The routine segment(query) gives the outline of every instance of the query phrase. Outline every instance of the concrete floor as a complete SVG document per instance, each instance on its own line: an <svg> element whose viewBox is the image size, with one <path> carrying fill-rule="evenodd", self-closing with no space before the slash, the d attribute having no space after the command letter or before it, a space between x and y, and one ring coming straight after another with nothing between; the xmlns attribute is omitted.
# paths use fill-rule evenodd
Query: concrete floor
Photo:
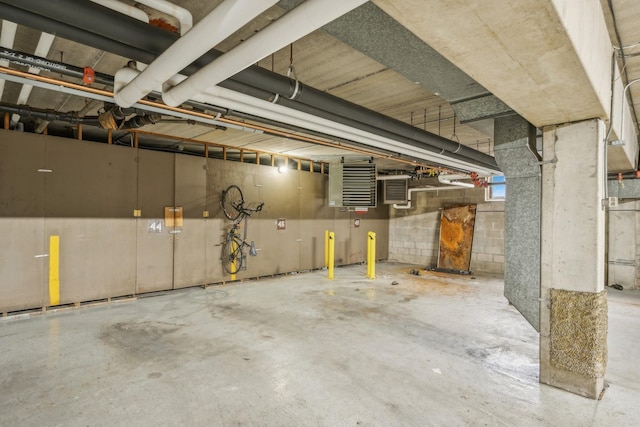
<svg viewBox="0 0 640 427"><path fill-rule="evenodd" d="M459 276L431 273L418 277L407 274L410 265L378 264L378 280L365 280L365 265L336 269L336 280L329 281L321 271L280 278L181 291L131 301L0 320L0 425L5 426L146 426L150 425L239 426L443 426L472 425L637 426L640 422L640 291L610 291L609 387L602 401L593 401L538 383L538 335L503 298L501 278Z"/></svg>

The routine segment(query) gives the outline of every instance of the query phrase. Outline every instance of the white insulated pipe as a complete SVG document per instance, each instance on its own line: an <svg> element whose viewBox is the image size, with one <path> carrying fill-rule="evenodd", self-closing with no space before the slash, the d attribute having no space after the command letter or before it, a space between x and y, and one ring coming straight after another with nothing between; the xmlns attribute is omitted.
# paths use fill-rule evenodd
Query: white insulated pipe
<svg viewBox="0 0 640 427"><path fill-rule="evenodd" d="M172 106L178 106L207 88L217 84L260 60L341 16L368 1L366 0L308 0L303 3L235 48L224 54L196 72L183 82L163 93L163 99L166 104Z"/></svg>
<svg viewBox="0 0 640 427"><path fill-rule="evenodd" d="M267 9L277 3L277 0L226 0L204 18L187 34L179 39L150 64L144 70L127 85L115 91L115 100L119 106L127 108L134 104L154 90L161 91L161 85L219 43Z"/></svg>
<svg viewBox="0 0 640 427"><path fill-rule="evenodd" d="M126 4L118 0L90 0L93 2L123 14L144 22L149 23L149 18L147 14L143 11L131 5Z"/></svg>
<svg viewBox="0 0 640 427"><path fill-rule="evenodd" d="M394 180L398 180L409 179L412 177L409 175L403 174L400 174L396 175L378 175L375 179L379 181Z"/></svg>
<svg viewBox="0 0 640 427"><path fill-rule="evenodd" d="M420 159L433 161L462 170L473 170L481 174L491 175L494 171L467 164L461 161L449 158L440 154L405 145L389 138L383 137L338 123L279 105L217 86L213 86L199 95L193 97L193 100L272 120L286 123L306 129L331 135L388 151L393 151ZM118 71L115 76L114 90L124 86L140 73L136 70L125 68ZM186 78L185 76L175 76L170 83L177 83Z"/></svg>
<svg viewBox="0 0 640 427"><path fill-rule="evenodd" d="M469 188L475 188L475 185L472 183L458 181L458 179L468 179L469 177L465 175L455 175L440 174L438 177L438 181L444 184L460 187Z"/></svg>
<svg viewBox="0 0 640 427"><path fill-rule="evenodd" d="M398 209L410 209L412 206L412 200L411 195L415 192L428 192L439 191L456 190L460 190L460 187L450 186L445 187L426 187L410 188L408 191L407 202L405 205L393 204L393 208Z"/></svg>
<svg viewBox="0 0 640 427"><path fill-rule="evenodd" d="M136 0L136 2L143 4L168 15L174 17L179 21L180 27L180 34L184 35L192 29L193 25L193 19L191 13L186 9L166 0Z"/></svg>
<svg viewBox="0 0 640 427"><path fill-rule="evenodd" d="M265 118L276 121L281 121L296 126L318 132L329 134L339 138L350 140L388 151L390 150L420 159L434 161L457 169L468 170L473 170L481 174L492 174L490 170L481 168L432 152L400 143L395 140L364 131L276 104L226 89L218 86L209 88L203 93L194 97L195 100Z"/></svg>

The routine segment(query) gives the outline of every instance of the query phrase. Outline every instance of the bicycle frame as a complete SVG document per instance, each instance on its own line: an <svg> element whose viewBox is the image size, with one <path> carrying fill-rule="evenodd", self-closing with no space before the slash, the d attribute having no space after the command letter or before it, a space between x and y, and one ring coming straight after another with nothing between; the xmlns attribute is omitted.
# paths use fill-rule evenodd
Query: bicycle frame
<svg viewBox="0 0 640 427"><path fill-rule="evenodd" d="M252 257L256 255L256 251L254 243L249 244L246 240L247 239L248 217L254 213L262 210L264 203L262 202L255 208L246 207L242 193L239 187L235 185L230 185L223 193L221 203L225 216L234 222L226 234L223 244L221 257L224 270L228 273L233 275L242 270L246 270L246 254L244 248L249 247L249 253ZM240 237L240 227L244 228L242 237Z"/></svg>

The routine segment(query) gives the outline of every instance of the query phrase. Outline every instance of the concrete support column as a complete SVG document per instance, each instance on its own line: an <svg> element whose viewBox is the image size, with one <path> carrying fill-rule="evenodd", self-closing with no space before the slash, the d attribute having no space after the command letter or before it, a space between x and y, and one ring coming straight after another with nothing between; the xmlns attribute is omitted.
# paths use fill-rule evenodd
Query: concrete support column
<svg viewBox="0 0 640 427"><path fill-rule="evenodd" d="M602 206L605 182L604 145L605 126L601 120L596 119L565 125L550 126L543 129L541 290L540 329L540 382L591 398L597 399L604 389L604 377L607 359L607 303L604 289L605 257L605 212Z"/></svg>

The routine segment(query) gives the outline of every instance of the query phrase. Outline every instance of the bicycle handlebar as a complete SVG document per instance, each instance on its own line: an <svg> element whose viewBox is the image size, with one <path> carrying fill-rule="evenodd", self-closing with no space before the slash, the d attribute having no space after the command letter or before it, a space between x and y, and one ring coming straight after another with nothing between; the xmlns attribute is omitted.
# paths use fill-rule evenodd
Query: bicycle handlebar
<svg viewBox="0 0 640 427"><path fill-rule="evenodd" d="M259 212L263 209L264 203L265 202L262 202L255 208L244 207L244 203L241 203L236 209L240 212L245 215L250 215L255 212Z"/></svg>

